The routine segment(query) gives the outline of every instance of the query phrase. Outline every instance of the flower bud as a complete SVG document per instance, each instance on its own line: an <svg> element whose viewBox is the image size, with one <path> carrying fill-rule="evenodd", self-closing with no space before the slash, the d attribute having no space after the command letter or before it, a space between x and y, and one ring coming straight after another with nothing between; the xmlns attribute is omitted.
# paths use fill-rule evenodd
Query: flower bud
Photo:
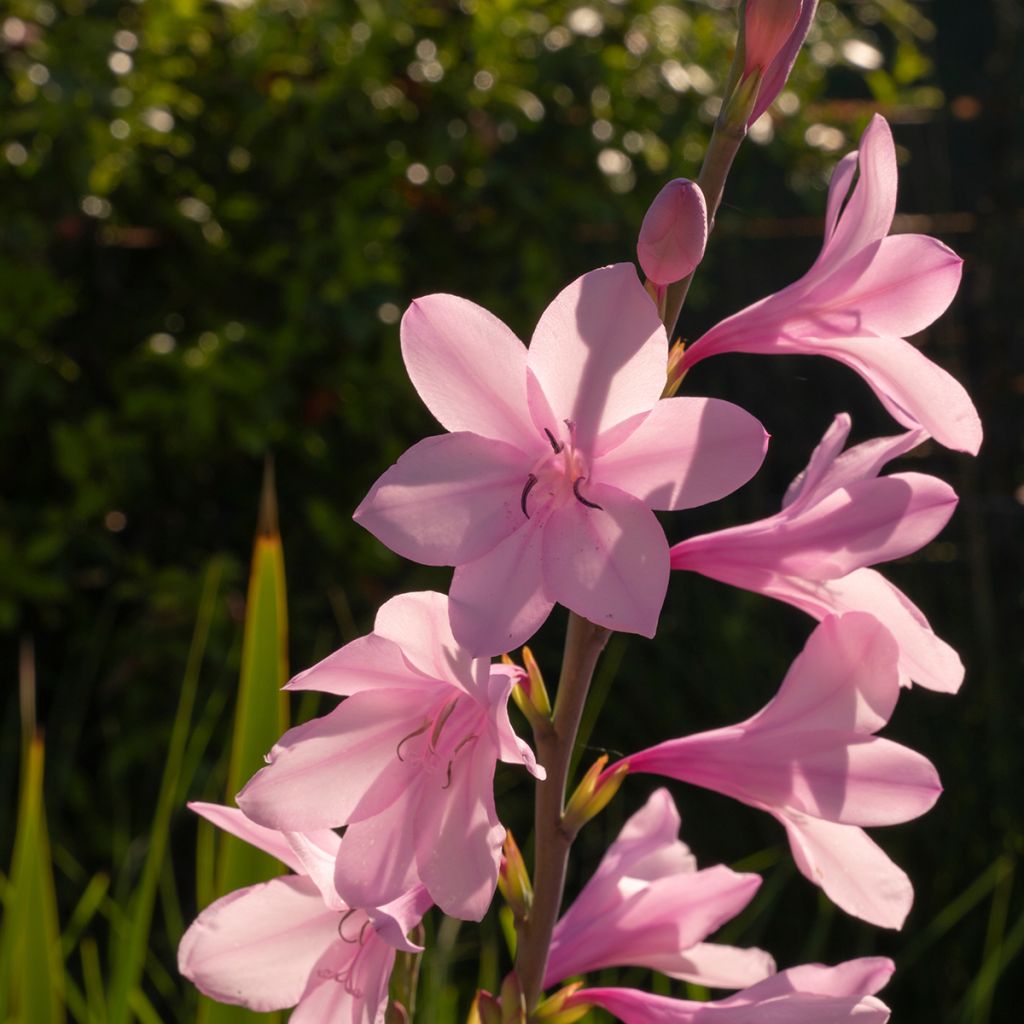
<svg viewBox="0 0 1024 1024"><path fill-rule="evenodd" d="M662 397L671 397L676 394L687 371L683 363L685 344L681 339L677 339L670 348L667 365L667 381Z"/></svg>
<svg viewBox="0 0 1024 1024"><path fill-rule="evenodd" d="M502 1024L502 1011L498 1000L492 995L484 990L478 990L475 997L468 1017L467 1024Z"/></svg>
<svg viewBox="0 0 1024 1024"><path fill-rule="evenodd" d="M562 821L563 830L572 837L585 824L602 811L616 794L629 770L629 763L621 763L606 774L602 774L608 760L607 755L602 755L594 763L581 781L567 804Z"/></svg>
<svg viewBox="0 0 1024 1024"><path fill-rule="evenodd" d="M517 976L514 972L507 975L502 983L500 995L501 1003L501 1024L526 1024L526 1000Z"/></svg>
<svg viewBox="0 0 1024 1024"><path fill-rule="evenodd" d="M565 1003L582 986L582 982L576 981L559 990L543 1001L536 1009L531 1017L531 1021L540 1024L574 1024L585 1017L593 1007L589 1004L579 1003L566 1008Z"/></svg>
<svg viewBox="0 0 1024 1024"><path fill-rule="evenodd" d="M654 199L643 220L637 245L638 260L647 278L659 285L667 285L687 277L695 268L703 256L708 234L707 213L704 195L696 183L679 177L665 185Z"/></svg>
<svg viewBox="0 0 1024 1024"><path fill-rule="evenodd" d="M522 652L525 674L506 653L501 657L505 664L518 669L518 675L512 692L512 696L516 704L534 728L543 723L550 723L551 705L542 674L530 649L524 646Z"/></svg>
<svg viewBox="0 0 1024 1024"><path fill-rule="evenodd" d="M533 895L532 884L524 860L511 832L507 831L503 847L503 855L500 865L498 880L498 886L504 899L511 909L516 920L525 920L532 905Z"/></svg>

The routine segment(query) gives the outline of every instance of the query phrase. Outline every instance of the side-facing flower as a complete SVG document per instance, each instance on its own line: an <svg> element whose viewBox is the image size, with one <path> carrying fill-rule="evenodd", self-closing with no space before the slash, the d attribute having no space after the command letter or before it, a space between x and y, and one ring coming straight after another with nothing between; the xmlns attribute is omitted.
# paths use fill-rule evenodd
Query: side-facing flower
<svg viewBox="0 0 1024 1024"><path fill-rule="evenodd" d="M664 286L683 279L692 273L703 257L708 235L708 222L705 198L699 186L688 179L678 178L669 182L660 190L646 213L642 223L637 245L638 262L647 278L657 286Z"/></svg>
<svg viewBox="0 0 1024 1024"><path fill-rule="evenodd" d="M759 423L738 407L712 398L659 399L666 382L668 343L665 330L631 263L588 272L563 290L541 317L528 350L502 322L475 304L448 294L415 300L402 320L402 351L410 377L427 406L451 434L421 440L385 472L356 511L354 518L400 555L423 563L456 567L449 595L453 635L474 654L499 654L525 642L558 602L602 627L653 636L668 582L668 544L652 509L684 509L718 499L748 480L762 462L767 438Z"/></svg>
<svg viewBox="0 0 1024 1024"><path fill-rule="evenodd" d="M680 816L667 790L659 789L626 823L595 872L554 929L544 984L547 988L571 976L614 966L643 966L677 978L713 987L742 988L774 973L773 959L764 951L707 943L702 940L746 907L761 883L759 875L739 874L721 865L699 871L687 846L678 839Z"/></svg>
<svg viewBox="0 0 1024 1024"><path fill-rule="evenodd" d="M867 566L901 557L923 547L944 527L957 503L956 493L943 481L920 473L902 473L877 477L885 463L917 446L927 436L921 428L901 435L869 441L841 452L851 426L848 414L837 416L812 454L809 464L786 492L781 513L760 521L688 539L671 549L672 568L691 571L790 603L818 619L850 611L868 611L884 622L899 644L901 685L909 686L912 680L927 688L942 692L957 692L965 671L956 652L935 635L922 612L897 588Z"/></svg>
<svg viewBox="0 0 1024 1024"><path fill-rule="evenodd" d="M805 965L783 971L725 999L708 1002L693 1002L621 988L582 989L567 997L565 1007L600 1006L627 1024L802 1024L839 1024L850 1021L860 1024L885 1024L891 1013L875 995L888 981L894 970L893 962L885 958L860 958L831 967L814 964Z"/></svg>
<svg viewBox="0 0 1024 1024"><path fill-rule="evenodd" d="M788 672L776 697L753 717L737 725L664 742L626 758L632 772L656 773L714 790L771 813L785 827L797 867L841 908L858 917L883 927L901 927L914 896L909 879L862 830L862 826L884 826L908 821L928 811L942 790L934 767L924 756L875 734L890 718L899 694L898 648L890 633L870 614L853 612L827 618L814 632Z"/></svg>
<svg viewBox="0 0 1024 1024"><path fill-rule="evenodd" d="M309 834L285 834L254 824L239 809L195 802L188 806L211 822L282 861L296 873L230 893L204 909L182 937L178 952L179 970L210 998L261 1012L296 1007L290 1018L296 1024L376 1024L383 1019L396 949L418 950L406 937L431 904L422 886L411 891L390 906L368 913L348 908L333 888L333 867L340 837L328 829Z"/></svg>
<svg viewBox="0 0 1024 1024"><path fill-rule="evenodd" d="M348 697L334 712L288 731L270 753L268 766L260 770L237 797L240 808L257 823L289 832L348 826L337 853L334 883L349 907L379 907L422 883L445 914L475 921L483 917L494 893L504 834L494 806L493 779L497 760L524 765L538 778L544 777L528 746L513 733L506 709L515 670L472 657L455 642L450 629L447 597L431 592L399 595L379 608L373 633L350 643L289 682L289 690L311 689Z"/></svg>
<svg viewBox="0 0 1024 1024"><path fill-rule="evenodd" d="M744 63L742 79L757 74L761 76L756 99L747 124L753 123L772 103L785 84L811 24L817 5L817 0L746 0L743 11L742 39Z"/></svg>
<svg viewBox="0 0 1024 1024"><path fill-rule="evenodd" d="M897 179L896 153L887 121L876 114L862 136L860 150L845 157L834 170L829 192L824 245L815 263L800 280L719 323L685 350L682 364L686 370L711 355L732 351L759 354L828 355L859 373L898 422L907 427L920 426L943 445L974 454L980 446L982 433L977 413L962 385L904 339L934 322L952 301L960 280L962 261L946 245L928 236L910 234L887 236L895 212ZM851 192L850 186L859 166L859 177Z"/></svg>

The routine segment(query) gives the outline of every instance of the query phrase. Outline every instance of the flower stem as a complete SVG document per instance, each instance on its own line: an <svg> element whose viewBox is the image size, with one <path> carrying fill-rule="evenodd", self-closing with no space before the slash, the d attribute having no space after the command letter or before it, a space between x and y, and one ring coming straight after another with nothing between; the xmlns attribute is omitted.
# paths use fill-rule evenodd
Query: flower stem
<svg viewBox="0 0 1024 1024"><path fill-rule="evenodd" d="M611 633L570 612L562 666L551 725L535 732L538 756L547 773L545 781L538 783L535 812L535 859L533 904L528 919L521 924L516 960L516 970L529 1010L535 1006L541 993L551 939L561 905L569 851L575 836L563 828L563 813L568 771L583 710L597 661Z"/></svg>

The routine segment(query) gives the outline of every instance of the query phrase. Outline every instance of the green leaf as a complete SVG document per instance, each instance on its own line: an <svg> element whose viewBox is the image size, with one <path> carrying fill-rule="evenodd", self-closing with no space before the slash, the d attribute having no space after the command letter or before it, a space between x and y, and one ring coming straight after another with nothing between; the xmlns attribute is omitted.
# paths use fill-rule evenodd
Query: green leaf
<svg viewBox="0 0 1024 1024"><path fill-rule="evenodd" d="M58 1024L65 1021L64 971L51 860L43 800L44 744L38 734L30 739L22 764L22 782L13 857L9 883L5 890L3 927L0 933L0 1019L25 1024Z"/></svg>

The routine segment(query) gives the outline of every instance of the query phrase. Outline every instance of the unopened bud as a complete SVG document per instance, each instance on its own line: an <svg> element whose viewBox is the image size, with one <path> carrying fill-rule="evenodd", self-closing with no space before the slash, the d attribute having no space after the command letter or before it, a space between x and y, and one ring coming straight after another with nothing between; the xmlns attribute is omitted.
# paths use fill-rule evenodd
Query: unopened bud
<svg viewBox="0 0 1024 1024"><path fill-rule="evenodd" d="M616 794L629 770L628 762L616 766L609 772L603 773L608 760L607 755L602 755L591 767L581 781L567 804L562 821L562 827L567 834L572 836L584 825L602 811Z"/></svg>
<svg viewBox="0 0 1024 1024"><path fill-rule="evenodd" d="M478 990L475 997L468 1017L467 1024L502 1024L502 1013L500 1004L494 996L484 990Z"/></svg>
<svg viewBox="0 0 1024 1024"><path fill-rule="evenodd" d="M690 275L703 257L708 235L707 209L703 193L696 183L683 178L677 178L665 185L655 198L644 217L637 244L638 261L648 279L658 285L669 285Z"/></svg>
<svg viewBox="0 0 1024 1024"><path fill-rule="evenodd" d="M526 1024L526 1000L517 976L514 972L507 975L501 986L501 1024Z"/></svg>
<svg viewBox="0 0 1024 1024"><path fill-rule="evenodd" d="M591 1005L582 1002L567 1006L566 1004L582 985L582 982L574 982L553 994L542 1002L531 1015L531 1023L544 1024L574 1024L585 1016L592 1009Z"/></svg>
<svg viewBox="0 0 1024 1024"><path fill-rule="evenodd" d="M528 647L523 647L522 654L525 672L521 668L512 693L513 699L533 727L551 722L551 704L540 668ZM502 659L505 664L519 668L506 653Z"/></svg>
<svg viewBox="0 0 1024 1024"><path fill-rule="evenodd" d="M685 344L681 339L677 339L670 348L667 366L667 378L665 388L662 394L663 398L671 397L676 394L686 374L686 370L683 365L683 360L685 349Z"/></svg>
<svg viewBox="0 0 1024 1024"><path fill-rule="evenodd" d="M503 847L503 854L499 870L498 885L503 897L517 920L524 920L528 917L533 898L532 884L524 860L511 832L507 831Z"/></svg>
<svg viewBox="0 0 1024 1024"><path fill-rule="evenodd" d="M405 1007L399 1002L391 1001L387 1008L384 1019L385 1024L409 1024L409 1014Z"/></svg>
<svg viewBox="0 0 1024 1024"><path fill-rule="evenodd" d="M744 134L748 125L754 119L753 112L757 103L763 74L758 68L742 77L737 86L726 98L716 124Z"/></svg>

